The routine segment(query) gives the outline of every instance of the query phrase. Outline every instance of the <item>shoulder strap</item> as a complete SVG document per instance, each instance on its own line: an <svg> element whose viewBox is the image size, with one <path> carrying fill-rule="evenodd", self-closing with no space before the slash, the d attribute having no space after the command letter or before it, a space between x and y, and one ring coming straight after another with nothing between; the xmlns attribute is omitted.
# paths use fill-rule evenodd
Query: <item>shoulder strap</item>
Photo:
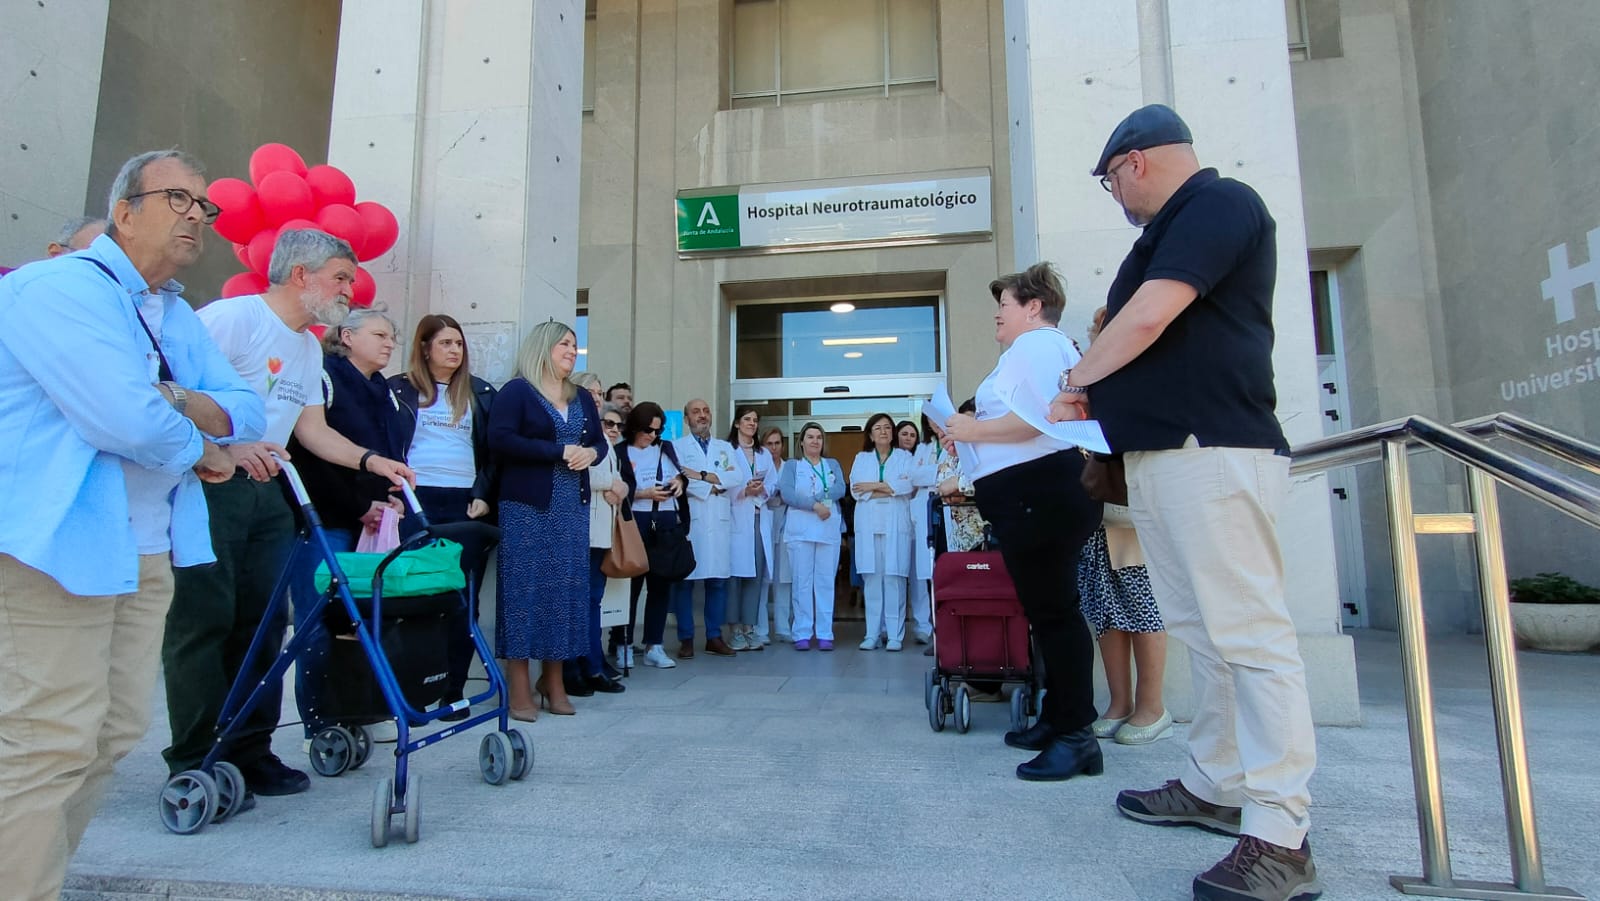
<svg viewBox="0 0 1600 901"><path fill-rule="evenodd" d="M158 358L159 364L159 377L160 381L168 382L175 381L172 371L157 341L139 309L139 305L135 303L133 308L137 318ZM73 258L85 260L103 271L120 289L123 285L113 271L103 262L91 256L81 256L74 255Z"/></svg>

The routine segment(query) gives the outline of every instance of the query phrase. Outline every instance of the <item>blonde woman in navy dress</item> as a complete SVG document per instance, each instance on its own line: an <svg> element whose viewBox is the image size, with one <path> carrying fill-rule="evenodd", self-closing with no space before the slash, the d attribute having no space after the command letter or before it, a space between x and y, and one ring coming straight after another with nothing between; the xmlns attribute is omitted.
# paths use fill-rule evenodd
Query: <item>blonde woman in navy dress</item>
<svg viewBox="0 0 1600 901"><path fill-rule="evenodd" d="M850 490L856 501L854 516L854 561L864 583L866 634L859 647L864 651L878 648L880 635L886 636L886 650L901 651L904 641L907 576L912 572L909 499L913 493L912 472L915 464L911 455L895 446L895 422L887 413L874 414L866 423L865 449L853 460Z"/></svg>
<svg viewBox="0 0 1600 901"><path fill-rule="evenodd" d="M576 713L565 691L561 662L584 655L589 647L589 468L608 451L593 397L566 381L576 363L577 345L572 328L552 320L536 326L523 342L518 355L517 376L502 388L490 413L489 443L501 463L499 510L502 535L498 562L497 653L507 664L511 716L532 722L541 706L561 715ZM541 677L536 685L530 685L529 660L541 660Z"/></svg>

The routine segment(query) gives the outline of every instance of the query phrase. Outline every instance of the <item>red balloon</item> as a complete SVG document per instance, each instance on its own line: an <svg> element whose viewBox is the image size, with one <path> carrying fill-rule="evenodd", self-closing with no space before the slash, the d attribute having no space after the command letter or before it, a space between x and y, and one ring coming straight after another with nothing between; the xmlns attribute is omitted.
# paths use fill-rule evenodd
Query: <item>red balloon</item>
<svg viewBox="0 0 1600 901"><path fill-rule="evenodd" d="M274 172L285 171L300 177L306 176L308 170L303 158L295 151L286 145L278 143L270 143L259 146L252 154L249 163L250 180L260 189L266 176Z"/></svg>
<svg viewBox="0 0 1600 901"><path fill-rule="evenodd" d="M221 296L225 298L263 293L268 287L267 279L255 272L241 272L227 279L222 286Z"/></svg>
<svg viewBox="0 0 1600 901"><path fill-rule="evenodd" d="M362 247L356 249L358 258L363 262L371 260L389 251L394 245L398 237L398 222L394 215L383 205L369 200L355 205L354 209L360 214L366 225L366 237Z"/></svg>
<svg viewBox="0 0 1600 901"><path fill-rule="evenodd" d="M257 193L266 224L272 227L277 227L292 219L309 219L316 213L311 189L300 175L284 171L269 172L258 182Z"/></svg>
<svg viewBox="0 0 1600 901"><path fill-rule="evenodd" d="M219 178L207 187L207 197L223 209L213 226L218 234L233 243L247 243L264 225L255 189L245 182L234 178Z"/></svg>
<svg viewBox="0 0 1600 901"><path fill-rule="evenodd" d="M307 229L312 230L323 231L322 227L316 222L308 218L298 218L287 221L278 228L278 233L294 230L303 230Z"/></svg>
<svg viewBox="0 0 1600 901"><path fill-rule="evenodd" d="M248 250L248 245L245 243L235 243L231 245L234 254L241 264L248 268L249 267Z"/></svg>
<svg viewBox="0 0 1600 901"><path fill-rule="evenodd" d="M252 271L261 276L267 276L272 254L278 233L277 229L267 229L260 232L251 239L247 247L247 264Z"/></svg>
<svg viewBox="0 0 1600 901"><path fill-rule="evenodd" d="M366 240L367 228L362 215L349 205L341 204L333 204L322 208L317 215L317 225L324 231L347 242L359 254Z"/></svg>
<svg viewBox="0 0 1600 901"><path fill-rule="evenodd" d="M362 267L357 266L352 286L352 298L349 306L363 308L370 307L376 296L376 287L374 279L368 271Z"/></svg>
<svg viewBox="0 0 1600 901"><path fill-rule="evenodd" d="M338 168L326 164L311 167L304 176L313 193L314 200L319 209L330 205L339 204L350 206L355 203L356 189L351 179Z"/></svg>

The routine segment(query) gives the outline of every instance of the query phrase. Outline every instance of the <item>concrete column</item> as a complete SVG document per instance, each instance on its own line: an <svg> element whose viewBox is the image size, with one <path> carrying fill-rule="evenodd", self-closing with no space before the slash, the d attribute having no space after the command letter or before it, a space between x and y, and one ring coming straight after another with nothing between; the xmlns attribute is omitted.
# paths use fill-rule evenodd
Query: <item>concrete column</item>
<svg viewBox="0 0 1600 901"><path fill-rule="evenodd" d="M1283 0L1141 0L1136 4L1106 4L1083 0L1012 0L1006 11L1025 1L1024 40L1012 41L1013 23L1008 21L1007 53L1023 46L1029 70L1024 92L1011 91L1012 121L1031 134L1033 171L1013 176L1032 179L1036 193L1037 246L1032 259L1052 259L1067 279L1068 304L1062 328L1082 336L1094 309L1103 304L1117 268L1138 234L1089 173L1112 129L1129 111L1167 95L1192 128L1201 162L1252 185L1263 197L1278 224L1279 277L1275 301L1278 414L1292 445L1320 437L1314 338ZM1352 643L1339 630L1336 571L1325 478L1295 479L1280 530L1289 579L1288 602L1298 627L1307 664L1314 711L1320 723L1351 723L1359 719ZM1167 675L1176 713L1186 708L1188 671L1176 644ZM1019 263L1030 256L1018 233Z"/></svg>
<svg viewBox="0 0 1600 901"><path fill-rule="evenodd" d="M105 197L87 197L109 10L108 0L83 0L69 3L6 3L5 25L0 28L0 82L3 86L6 140L0 144L0 265L13 266L44 257L46 246L67 219L83 215L105 215Z"/></svg>
<svg viewBox="0 0 1600 901"><path fill-rule="evenodd" d="M398 5L378 0L346 0L343 7L328 161L346 171L355 182L359 197L388 204L400 221L400 238L392 252L368 264L378 286L378 303L388 305L406 329L427 312L448 313L464 323L475 373L498 383L514 375L516 345L531 326L551 317L570 323L574 314L577 273L583 10L581 0L432 0Z"/></svg>

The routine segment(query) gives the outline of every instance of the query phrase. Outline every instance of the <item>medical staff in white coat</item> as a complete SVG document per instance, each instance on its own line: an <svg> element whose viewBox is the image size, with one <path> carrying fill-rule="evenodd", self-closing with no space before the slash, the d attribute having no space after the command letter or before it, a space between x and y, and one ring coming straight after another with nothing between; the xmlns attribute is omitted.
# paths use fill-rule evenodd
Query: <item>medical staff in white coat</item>
<svg viewBox="0 0 1600 901"><path fill-rule="evenodd" d="M801 454L783 465L779 477L779 492L788 509L783 533L790 558L793 587L792 603L794 648L798 651L809 651L814 637L818 650L833 651L833 615L835 586L842 534L842 518L838 502L847 491L843 472L835 459L821 457L825 432L819 424L810 421L803 426L800 435Z"/></svg>
<svg viewBox="0 0 1600 901"><path fill-rule="evenodd" d="M774 556L771 511L767 509L767 501L778 488L771 455L758 443L759 415L754 407L736 408L734 423L727 442L733 447L735 468L745 477L745 486L731 494L731 545L730 549L731 595L729 644L736 651L761 651L766 644L764 599L773 575Z"/></svg>
<svg viewBox="0 0 1600 901"><path fill-rule="evenodd" d="M915 640L920 644L926 644L932 635L931 596L930 592L934 552L929 542L929 502L937 482L938 463L944 454L942 446L935 440L924 416L921 432L911 421L903 421L896 425L896 445L913 456L914 463L912 475L913 494L910 499L912 571L908 581L911 623ZM926 443L918 443L926 436Z"/></svg>
<svg viewBox="0 0 1600 901"><path fill-rule="evenodd" d="M688 479L690 538L697 566L688 578L674 586L674 609L680 643L678 658L687 659L694 657L694 590L697 585L704 585L705 651L715 656L732 657L737 653L722 636L731 570L732 497L742 490L748 477L737 468L732 445L711 435L711 411L705 399L694 399L684 406L684 418L690 433L673 442L681 468Z"/></svg>
<svg viewBox="0 0 1600 901"><path fill-rule="evenodd" d="M895 446L895 422L887 413L877 413L866 422L866 449L857 455L851 469L850 490L856 501L854 516L854 560L864 588L866 633L860 647L864 651L878 648L880 635L886 636L888 651L900 651L903 645L906 613L906 579L911 570L911 519L908 502L913 492L912 479L913 456Z"/></svg>
<svg viewBox="0 0 1600 901"><path fill-rule="evenodd" d="M773 578L770 584L771 604L771 631L764 602L755 625L757 635L763 644L770 644L773 636L784 642L792 642L792 582L790 560L785 541L784 532L788 508L777 489L778 479L785 457L785 442L783 430L773 426L766 430L761 443L771 456L773 463L772 490L767 503L773 545L775 552L772 564Z"/></svg>

